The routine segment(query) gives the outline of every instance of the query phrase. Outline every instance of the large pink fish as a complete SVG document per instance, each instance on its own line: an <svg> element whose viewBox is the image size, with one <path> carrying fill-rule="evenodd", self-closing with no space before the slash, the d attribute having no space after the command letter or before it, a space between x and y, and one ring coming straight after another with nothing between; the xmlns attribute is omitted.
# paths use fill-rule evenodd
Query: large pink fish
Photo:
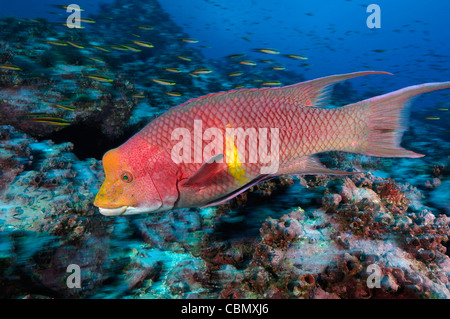
<svg viewBox="0 0 450 319"><path fill-rule="evenodd" d="M199 207L219 204L232 198L257 183L281 174L351 174L325 168L313 154L328 151L341 151L383 157L419 157L424 156L400 147L402 134L407 128L408 106L411 99L416 95L436 90L450 88L450 82L431 83L408 87L391 93L375 97L339 108L322 108L326 102L326 94L331 85L339 81L370 74L391 74L386 72L369 71L326 77L297 84L278 88L245 89L211 94L191 100L164 113L119 147L109 151L102 157L106 178L97 195L94 203L103 215L121 215L161 211L185 207ZM239 136L236 132L244 132L247 139L238 141ZM229 134L233 128L235 135Z"/></svg>

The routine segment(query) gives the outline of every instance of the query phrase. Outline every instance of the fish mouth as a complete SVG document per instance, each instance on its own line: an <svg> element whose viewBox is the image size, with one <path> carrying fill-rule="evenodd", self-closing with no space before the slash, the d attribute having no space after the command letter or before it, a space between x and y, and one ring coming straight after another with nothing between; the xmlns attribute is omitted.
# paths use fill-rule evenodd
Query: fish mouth
<svg viewBox="0 0 450 319"><path fill-rule="evenodd" d="M145 207L127 207L123 214L124 215L129 215L142 214L158 212L161 206L162 205L157 205Z"/></svg>
<svg viewBox="0 0 450 319"><path fill-rule="evenodd" d="M161 205L153 205L155 206L145 207L141 207L123 206L116 208L106 208L98 207L101 214L107 216L115 216L130 215L148 213L160 211Z"/></svg>
<svg viewBox="0 0 450 319"><path fill-rule="evenodd" d="M123 206L121 207L115 208L109 209L111 208L105 208L99 207L99 211L102 215L109 216L119 216L123 214L128 208L128 206Z"/></svg>

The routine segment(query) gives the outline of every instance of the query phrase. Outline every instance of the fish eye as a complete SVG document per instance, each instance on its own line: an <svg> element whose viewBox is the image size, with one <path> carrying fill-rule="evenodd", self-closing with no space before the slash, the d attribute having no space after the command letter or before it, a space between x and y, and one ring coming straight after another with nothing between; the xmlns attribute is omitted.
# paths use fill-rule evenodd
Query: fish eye
<svg viewBox="0 0 450 319"><path fill-rule="evenodd" d="M133 180L133 176L130 172L124 171L121 175L121 180L124 182L129 183Z"/></svg>

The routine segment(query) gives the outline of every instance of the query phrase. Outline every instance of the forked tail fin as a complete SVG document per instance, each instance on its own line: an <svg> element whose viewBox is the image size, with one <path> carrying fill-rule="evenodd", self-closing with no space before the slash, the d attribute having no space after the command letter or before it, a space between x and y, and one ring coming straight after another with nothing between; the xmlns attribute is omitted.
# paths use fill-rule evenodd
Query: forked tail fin
<svg viewBox="0 0 450 319"><path fill-rule="evenodd" d="M382 157L406 157L415 158L425 156L402 148L400 144L403 133L408 129L409 107L413 98L420 94L442 89L450 88L450 82L442 82L440 83L430 83L407 87L384 95L374 97L351 105L360 111L364 111L368 112L368 129L366 142L361 141L364 145L361 152L368 155Z"/></svg>

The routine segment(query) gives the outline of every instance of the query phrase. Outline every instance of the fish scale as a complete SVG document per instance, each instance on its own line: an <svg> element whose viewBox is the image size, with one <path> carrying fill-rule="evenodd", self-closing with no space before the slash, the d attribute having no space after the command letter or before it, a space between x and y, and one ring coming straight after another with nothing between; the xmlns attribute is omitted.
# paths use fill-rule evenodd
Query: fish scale
<svg viewBox="0 0 450 319"><path fill-rule="evenodd" d="M368 71L326 77L280 88L245 89L211 94L190 100L179 106L172 108L150 123L121 146L106 153L103 160L106 174L106 179L96 198L95 204L104 214L130 214L152 211L162 211L174 208L207 206L220 204L236 196L255 184L278 175L287 174L331 174L340 175L354 173L337 171L324 167L314 155L326 151L342 151L382 157L419 157L424 156L405 149L400 146L401 137L406 128L409 101L416 95L436 90L450 88L450 82L432 83L413 86L335 109L322 108L326 102L330 86L337 82L368 74L390 74L386 72ZM258 138L256 144L246 142L243 152L239 148L236 141L224 134L230 128L248 130L266 128L268 132L267 143L269 154L271 145L276 142L271 135L277 129L279 133L279 148L278 169L270 173L261 170L271 163L263 162L259 147L263 140ZM211 154L212 158L200 158L200 162L193 162L197 142L202 152L211 141L195 136L194 123L199 120L202 125L202 134L209 128L216 128L223 134L222 154ZM181 127L191 133L188 139L190 143L191 161L178 163L172 159L172 151L180 141L171 139L173 132ZM141 180L125 184L119 180L123 170L132 175L134 170L148 173L139 176ZM251 154L257 154L257 162L251 164L248 160Z"/></svg>

